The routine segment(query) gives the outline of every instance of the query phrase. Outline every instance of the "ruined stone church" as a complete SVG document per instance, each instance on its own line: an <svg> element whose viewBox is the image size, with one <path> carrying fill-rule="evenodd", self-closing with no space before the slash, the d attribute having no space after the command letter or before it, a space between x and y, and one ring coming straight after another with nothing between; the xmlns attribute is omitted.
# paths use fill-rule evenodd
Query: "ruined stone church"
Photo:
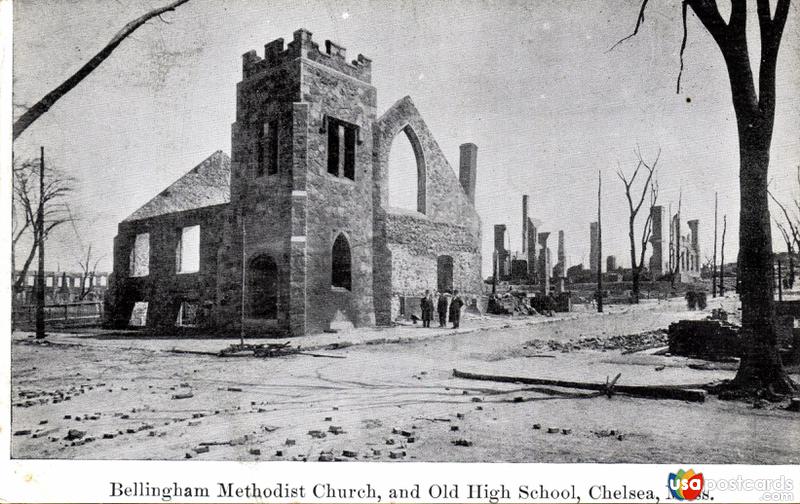
<svg viewBox="0 0 800 504"><path fill-rule="evenodd" d="M453 170L410 98L402 98L377 118L377 91L371 84L371 60L362 55L348 63L345 48L327 40L322 51L307 30L297 30L286 48L282 38L266 44L263 58L251 51L243 55L243 78L237 85L237 112L232 128L232 157L217 151L120 223L114 243L114 267L106 311L109 322L119 327L134 323L156 329L187 325L258 334L300 335L339 327L387 324L396 318L409 297L431 290L459 290L468 297L481 294L481 223L474 205L478 147L470 143L461 145L458 174ZM416 212L389 207L388 180L392 175L389 157L394 137L405 134L413 148L417 169L417 202Z"/></svg>

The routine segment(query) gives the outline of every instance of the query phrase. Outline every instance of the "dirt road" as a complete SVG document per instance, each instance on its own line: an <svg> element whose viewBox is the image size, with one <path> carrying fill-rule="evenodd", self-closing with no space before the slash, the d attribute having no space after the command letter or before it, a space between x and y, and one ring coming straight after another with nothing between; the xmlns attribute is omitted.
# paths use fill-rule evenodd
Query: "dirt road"
<svg viewBox="0 0 800 504"><path fill-rule="evenodd" d="M49 346L32 345L24 334L15 334L12 346L13 458L272 460L366 460L370 461L671 462L797 464L800 460L800 414L711 398L703 404L621 397L587 397L574 391L570 396L505 384L453 379L452 368L475 372L598 381L622 372L621 384L693 384L733 377L733 370L690 370L690 359L650 355L646 352L624 355L618 350L530 351L530 341L607 337L667 327L670 321L704 314L682 312L682 302L672 302L617 310L603 316L579 312L559 321L472 320L482 330L450 335L409 327L335 337L358 344L325 352L347 358L339 359L297 355L272 359L226 358L165 352L171 347L220 349L231 341L113 339L74 335L53 335ZM297 340L307 347L325 340Z"/></svg>

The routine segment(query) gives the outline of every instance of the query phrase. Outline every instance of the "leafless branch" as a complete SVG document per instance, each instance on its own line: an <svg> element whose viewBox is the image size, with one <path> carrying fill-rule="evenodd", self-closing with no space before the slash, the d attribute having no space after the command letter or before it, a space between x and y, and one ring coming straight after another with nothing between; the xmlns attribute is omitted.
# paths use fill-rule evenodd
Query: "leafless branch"
<svg viewBox="0 0 800 504"><path fill-rule="evenodd" d="M627 40L637 35L640 27L644 20L644 14L649 0L642 0L642 1L637 19L633 32L625 37L619 40L606 51L607 53L613 50L618 46Z"/></svg>
<svg viewBox="0 0 800 504"><path fill-rule="evenodd" d="M175 0L165 6L151 10L127 24L110 40L108 44L72 75L31 107L13 124L13 139L15 140L34 122L45 113L62 97L70 91L89 75L130 35L149 20L166 12L172 11L190 0Z"/></svg>

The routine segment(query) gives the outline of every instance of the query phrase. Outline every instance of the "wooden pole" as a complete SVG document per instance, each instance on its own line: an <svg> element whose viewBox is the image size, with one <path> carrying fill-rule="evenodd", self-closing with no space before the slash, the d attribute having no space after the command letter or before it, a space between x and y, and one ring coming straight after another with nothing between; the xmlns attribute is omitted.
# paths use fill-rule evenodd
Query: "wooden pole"
<svg viewBox="0 0 800 504"><path fill-rule="evenodd" d="M782 290L782 269L781 262L779 259L777 262L777 272L778 294L778 299L781 303L783 301Z"/></svg>
<svg viewBox="0 0 800 504"><path fill-rule="evenodd" d="M41 145L40 152L39 195L39 204L37 212L38 246L38 269L37 280L38 286L37 293L36 316L36 339L42 339L46 337L45 331L44 312L45 297L44 276L44 196L44 173L45 169L44 156L44 147Z"/></svg>
<svg viewBox="0 0 800 504"><path fill-rule="evenodd" d="M597 220L597 239L598 243L597 250L597 309L598 313L603 313L602 270L602 235L601 212L601 171L598 169L598 197Z"/></svg>
<svg viewBox="0 0 800 504"><path fill-rule="evenodd" d="M712 269L712 297L716 298L717 294L716 276L717 270L717 241L718 233L717 229L718 221L718 196L715 191L715 202L714 225L714 239Z"/></svg>
<svg viewBox="0 0 800 504"><path fill-rule="evenodd" d="M453 373L454 378L534 385L551 386L604 392L610 395L614 393L621 393L637 397L657 399L671 399L695 402L704 402L706 397L706 391L701 389L669 386L642 386L616 385L619 375L610 383L602 383L580 382L544 379L509 376L487 375L458 371L454 368Z"/></svg>
<svg viewBox="0 0 800 504"><path fill-rule="evenodd" d="M240 331L240 344L244 346L245 320L245 303L246 295L245 291L246 287L246 229L243 209L240 206L240 213L242 237L242 270L241 283L242 281L241 290L241 308L240 312L241 316Z"/></svg>
<svg viewBox="0 0 800 504"><path fill-rule="evenodd" d="M724 296L724 259L725 241L727 225L727 220L726 215L723 215L723 229L721 239L720 259L719 276L719 287L718 291L720 296Z"/></svg>

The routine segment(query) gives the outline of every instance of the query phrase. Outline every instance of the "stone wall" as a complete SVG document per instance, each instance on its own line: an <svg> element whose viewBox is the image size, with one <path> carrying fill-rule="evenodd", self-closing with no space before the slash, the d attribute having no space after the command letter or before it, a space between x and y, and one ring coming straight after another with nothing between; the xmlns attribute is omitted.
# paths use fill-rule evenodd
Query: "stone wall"
<svg viewBox="0 0 800 504"><path fill-rule="evenodd" d="M426 289L434 290L437 285L437 256L448 255L453 258L453 286L464 294L481 294L480 220L472 202L410 98L406 97L396 103L376 122L373 134L375 145L374 184L373 204L375 208L374 249L375 312L378 323L388 323L397 315L398 305L391 300L400 295L418 295ZM418 182L423 195L418 212L402 211L388 207L389 154L394 137L402 132L407 134L417 156L418 172L424 180ZM475 169L468 170L464 167L463 173L475 173ZM461 160L463 165L471 161Z"/></svg>
<svg viewBox="0 0 800 504"><path fill-rule="evenodd" d="M152 329L175 328L180 305L184 301L213 306L216 301L217 255L222 243L222 231L227 205L217 205L199 209L175 213L134 221L126 221L119 224L114 243L114 271L109 281L109 290L106 300L106 312L107 322L116 327L124 327L128 323L135 301L148 301L147 326ZM200 271L193 273L176 273L176 248L179 241L181 227L200 225ZM129 259L137 234L149 233L150 240L149 275L132 278L129 271Z"/></svg>
<svg viewBox="0 0 800 504"><path fill-rule="evenodd" d="M225 219L224 245L220 254L220 270L217 295L219 305L216 318L217 327L238 330L243 322L248 334L288 333L294 321L290 288L292 200L295 148L293 135L295 116L294 104L300 97L299 83L300 73L298 61L286 59L277 64L245 72L246 78L237 85L237 120L232 126L231 203ZM277 319L259 319L250 315L247 304L248 296L246 281L244 287L245 310L242 310L243 288L242 266L259 256L269 256L277 265ZM266 166L260 166L258 162L269 163L266 156L259 157L261 134L266 124L277 123L278 135L277 173L270 174ZM248 52L244 57L245 68L251 56Z"/></svg>
<svg viewBox="0 0 800 504"><path fill-rule="evenodd" d="M330 60L301 60L302 81L301 98L308 105L306 190L307 194L306 225L306 331L318 332L328 328L331 321L342 316L357 326L375 325L373 297L373 258L372 159L373 145L370 133L376 115L376 91L368 82L332 71L325 63L331 61L343 62L335 53ZM355 180L330 174L327 169L327 135L326 122L329 117L356 126L360 129L355 150ZM333 242L342 233L349 243L351 255L352 286L350 291L333 288L331 284L331 254Z"/></svg>

